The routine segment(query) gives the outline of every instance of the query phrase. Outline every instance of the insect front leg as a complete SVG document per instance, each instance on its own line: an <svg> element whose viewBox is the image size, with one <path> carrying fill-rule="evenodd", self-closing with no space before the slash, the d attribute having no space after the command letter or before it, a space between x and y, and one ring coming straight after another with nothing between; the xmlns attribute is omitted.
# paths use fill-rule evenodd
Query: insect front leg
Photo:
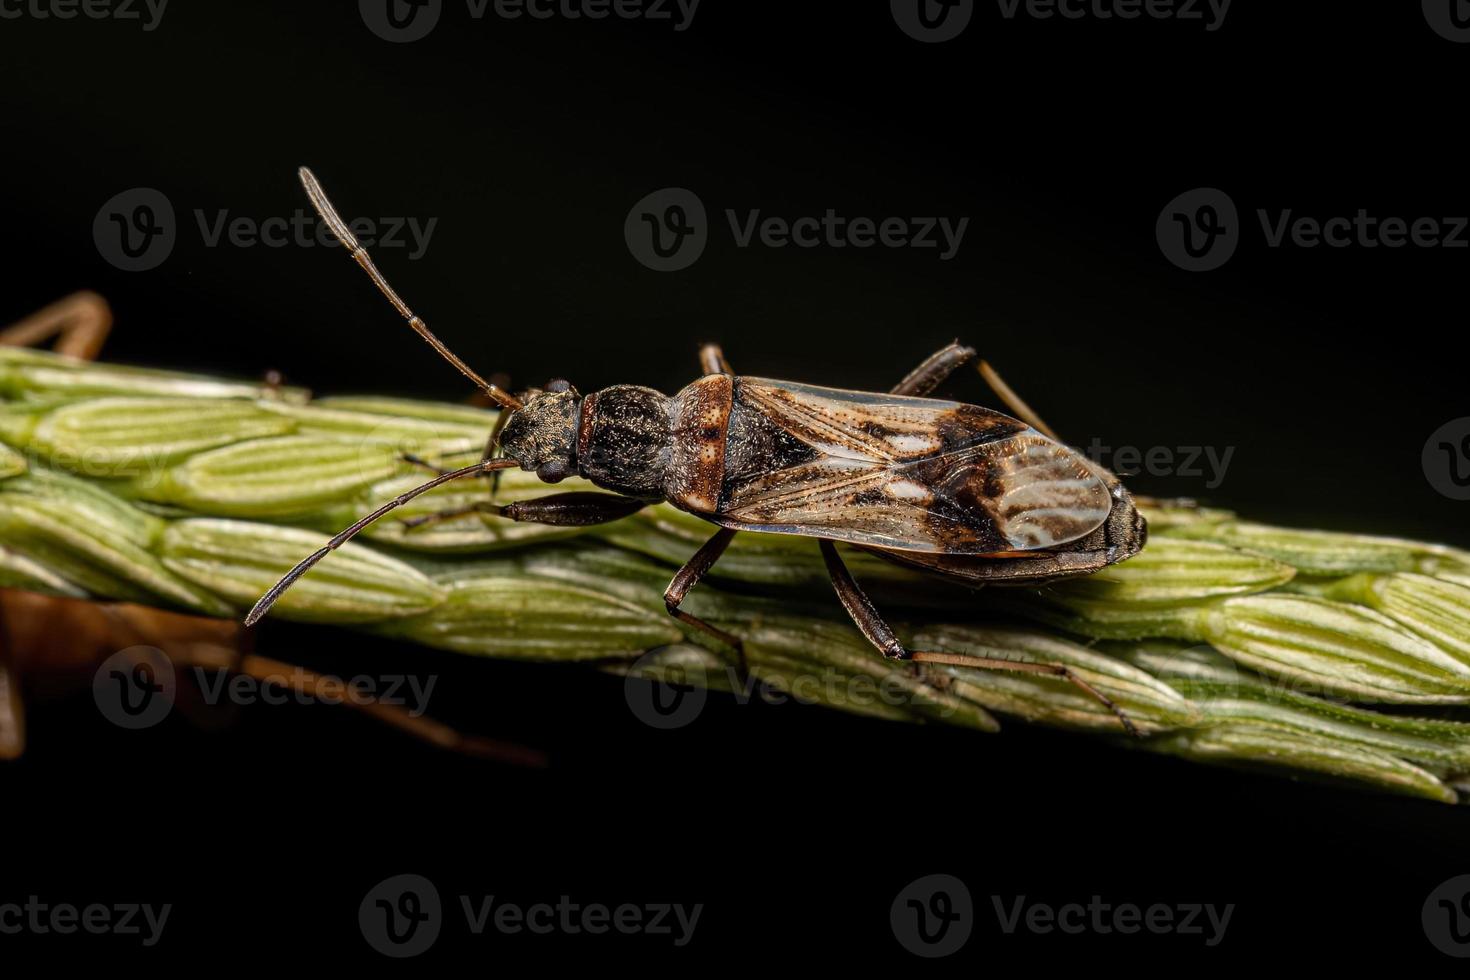
<svg viewBox="0 0 1470 980"><path fill-rule="evenodd" d="M89 291L82 291L63 298L0 332L0 346L29 346L41 343L53 337L59 338L54 346L57 353L84 360L94 360L99 353L110 331L113 321L110 307L100 295Z"/></svg>
<svg viewBox="0 0 1470 980"><path fill-rule="evenodd" d="M553 494L501 505L481 501L468 506L404 521L407 526L418 526L472 513L485 513L511 520L557 526L588 526L612 522L628 516L647 506L647 501L613 494L579 491Z"/></svg>
<svg viewBox="0 0 1470 980"><path fill-rule="evenodd" d="M494 501L498 493L503 470L497 469L489 472L490 482L489 501L441 511L401 522L408 527L419 527L454 519L474 513L496 513ZM493 458L498 447L500 436L509 417L509 412L501 410L498 415L482 454L484 460ZM403 461L442 476L448 471L425 460L417 455L406 453L401 456Z"/></svg>
<svg viewBox="0 0 1470 980"><path fill-rule="evenodd" d="M681 622L701 630L733 648L737 655L737 663L743 679L749 674L742 639L681 609L681 604L691 590L717 562L737 533L734 529L722 528L703 545L675 575L663 594L668 613Z"/></svg>
<svg viewBox="0 0 1470 980"><path fill-rule="evenodd" d="M1010 660L940 652L907 650L867 596L853 578L831 541L823 539L819 542L828 571L839 599L861 632L885 657L922 663L932 663L980 669L1009 671L1054 676L1067 681L1098 701L1116 715L1126 731L1135 736L1140 734L1132 721L1116 703L1064 665Z"/></svg>
<svg viewBox="0 0 1470 980"><path fill-rule="evenodd" d="M910 373L897 385L891 389L891 394L921 397L933 391L956 370L974 358L976 354L975 349L959 345L956 341L931 355Z"/></svg>

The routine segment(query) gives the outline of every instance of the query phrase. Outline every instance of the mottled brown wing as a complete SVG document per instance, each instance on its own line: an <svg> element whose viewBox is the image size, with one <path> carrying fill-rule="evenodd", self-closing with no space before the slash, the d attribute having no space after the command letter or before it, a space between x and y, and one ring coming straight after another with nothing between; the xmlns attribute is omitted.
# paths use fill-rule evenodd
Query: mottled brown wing
<svg viewBox="0 0 1470 980"><path fill-rule="evenodd" d="M969 555L1032 551L1073 542L1100 526L1111 511L1111 498L1104 481L1086 459L1009 416L959 402L847 391L742 376L736 386L737 415L751 412L807 447L805 454L786 453L792 464L776 470L734 475L727 481L716 520L733 527L821 537L896 550Z"/></svg>

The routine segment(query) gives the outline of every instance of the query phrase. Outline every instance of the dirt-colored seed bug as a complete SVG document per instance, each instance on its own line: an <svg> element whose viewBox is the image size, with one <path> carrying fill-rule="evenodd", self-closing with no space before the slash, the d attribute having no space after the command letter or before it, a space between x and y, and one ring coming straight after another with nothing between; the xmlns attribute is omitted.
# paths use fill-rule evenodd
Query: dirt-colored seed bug
<svg viewBox="0 0 1470 980"><path fill-rule="evenodd" d="M453 480L518 466L550 484L577 475L611 493L565 492L500 506L489 501L474 508L507 519L558 525L587 525L613 521L662 500L720 527L674 577L664 595L669 614L743 652L740 639L680 609L682 601L742 529L816 537L839 599L867 639L887 657L917 662L1046 674L1066 679L1111 709L1131 733L1135 726L1113 702L1064 666L907 649L848 572L833 542L852 544L891 561L970 584L1035 584L1094 571L1137 554L1146 539L1146 523L1116 476L1060 442L984 363L980 372L1021 420L988 409L925 397L976 353L954 343L935 353L885 395L735 375L717 346L701 350L703 376L672 397L646 387L618 385L582 396L566 381L556 380L522 400L485 381L447 348L391 288L305 167L300 178L323 220L409 324L503 410L484 459L403 494L345 530L293 569L254 606L245 621L253 625L295 580L362 529L418 495Z"/></svg>

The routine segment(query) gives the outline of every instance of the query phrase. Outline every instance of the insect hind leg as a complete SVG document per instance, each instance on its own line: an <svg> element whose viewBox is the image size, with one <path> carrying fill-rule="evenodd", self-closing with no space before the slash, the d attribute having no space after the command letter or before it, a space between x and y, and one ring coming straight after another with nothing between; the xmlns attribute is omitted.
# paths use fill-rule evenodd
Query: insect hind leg
<svg viewBox="0 0 1470 980"><path fill-rule="evenodd" d="M986 361L982 360L976 367L985 382L1015 416L1053 440L1062 441L1055 431L1008 385L994 368Z"/></svg>
<svg viewBox="0 0 1470 980"><path fill-rule="evenodd" d="M1139 731L1127 714L1112 700L1065 665L1024 661L1015 661L962 654L926 651L909 651L904 645L851 575L831 541L823 539L819 543L831 579L840 601L864 636L887 658L907 661L1047 675L1068 681L1111 711L1129 734L1139 736Z"/></svg>
<svg viewBox="0 0 1470 980"><path fill-rule="evenodd" d="M733 377L734 372L726 359L720 346L716 344L706 344L701 347L699 355L701 369L704 375L714 375L721 374Z"/></svg>
<svg viewBox="0 0 1470 980"><path fill-rule="evenodd" d="M953 372L977 356L975 349L953 342L928 357L902 380L890 390L890 394L922 397L930 393L947 379Z"/></svg>

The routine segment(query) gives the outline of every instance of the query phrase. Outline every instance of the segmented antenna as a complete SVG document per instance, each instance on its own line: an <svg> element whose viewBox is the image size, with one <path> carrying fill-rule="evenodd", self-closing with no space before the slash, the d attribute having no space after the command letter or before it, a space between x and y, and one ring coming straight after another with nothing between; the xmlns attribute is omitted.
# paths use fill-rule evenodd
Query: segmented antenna
<svg viewBox="0 0 1470 980"><path fill-rule="evenodd" d="M337 534L324 546L297 564L259 600L245 618L244 625L250 627L260 620L286 591L309 570L329 554L340 547L383 516L428 491L449 482L465 477L519 466L516 460L509 458L485 459L466 467L443 474L424 484L405 492Z"/></svg>
<svg viewBox="0 0 1470 980"><path fill-rule="evenodd" d="M520 409L523 403L499 387L486 381L447 347L407 305L390 285L374 264L369 254L339 215L310 169L302 166L298 173L307 195L320 216L341 243L413 329L443 357L466 377L478 386L500 407L510 410Z"/></svg>

